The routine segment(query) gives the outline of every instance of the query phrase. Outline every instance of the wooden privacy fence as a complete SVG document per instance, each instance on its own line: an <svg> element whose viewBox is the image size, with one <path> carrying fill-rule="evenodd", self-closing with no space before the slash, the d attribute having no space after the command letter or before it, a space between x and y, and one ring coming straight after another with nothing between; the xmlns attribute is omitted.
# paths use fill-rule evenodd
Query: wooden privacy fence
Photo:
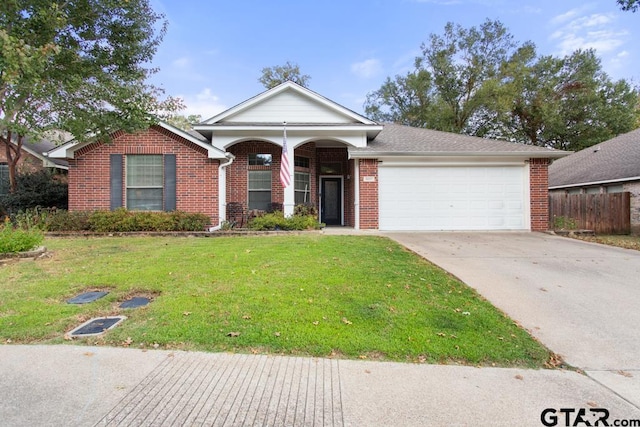
<svg viewBox="0 0 640 427"><path fill-rule="evenodd" d="M563 228L572 229L591 230L598 234L630 234L630 192L598 194L549 194L549 229L556 229Z"/></svg>

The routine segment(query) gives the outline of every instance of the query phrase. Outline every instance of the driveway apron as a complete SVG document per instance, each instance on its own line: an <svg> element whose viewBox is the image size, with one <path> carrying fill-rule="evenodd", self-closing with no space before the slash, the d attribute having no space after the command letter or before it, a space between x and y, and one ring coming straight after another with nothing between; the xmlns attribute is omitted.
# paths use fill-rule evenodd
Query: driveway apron
<svg viewBox="0 0 640 427"><path fill-rule="evenodd" d="M569 364L583 370L592 378L615 391L637 406L640 406L640 252L580 241L542 233L468 233L464 232L420 233L389 233L384 234L456 276L473 288L525 328L551 350L559 355Z"/></svg>

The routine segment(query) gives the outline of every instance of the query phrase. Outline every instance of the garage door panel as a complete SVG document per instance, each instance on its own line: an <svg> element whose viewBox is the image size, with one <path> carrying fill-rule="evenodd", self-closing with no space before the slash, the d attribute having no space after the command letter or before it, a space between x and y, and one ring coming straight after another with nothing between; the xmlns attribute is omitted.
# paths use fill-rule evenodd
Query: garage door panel
<svg viewBox="0 0 640 427"><path fill-rule="evenodd" d="M381 166L379 170L379 196L380 230L480 230L525 229L527 223L524 216L526 195L524 182L525 170L523 166L446 167L394 166Z"/></svg>

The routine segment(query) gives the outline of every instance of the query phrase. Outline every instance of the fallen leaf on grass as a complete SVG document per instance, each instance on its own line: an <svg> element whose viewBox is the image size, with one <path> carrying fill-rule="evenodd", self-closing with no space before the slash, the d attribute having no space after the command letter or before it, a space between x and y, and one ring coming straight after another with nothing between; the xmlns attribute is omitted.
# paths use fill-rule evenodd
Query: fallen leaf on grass
<svg viewBox="0 0 640 427"><path fill-rule="evenodd" d="M190 316L188 315L192 314L192 312L184 311L186 312L183 312L184 317L185 316Z"/></svg>
<svg viewBox="0 0 640 427"><path fill-rule="evenodd" d="M281 335L281 333L280 332L276 332L273 334L277 337L280 337Z"/></svg>
<svg viewBox="0 0 640 427"><path fill-rule="evenodd" d="M246 320L250 320L251 319L251 315L244 315L243 314L242 319Z"/></svg>
<svg viewBox="0 0 640 427"><path fill-rule="evenodd" d="M346 318L344 317L340 320L342 320L342 322L348 325L350 325L353 323Z"/></svg>
<svg viewBox="0 0 640 427"><path fill-rule="evenodd" d="M240 332L230 332L226 334L226 336L231 337L236 337L240 336Z"/></svg>
<svg viewBox="0 0 640 427"><path fill-rule="evenodd" d="M319 321L315 321L311 323L313 323L313 325L316 325L316 327L319 323Z"/></svg>

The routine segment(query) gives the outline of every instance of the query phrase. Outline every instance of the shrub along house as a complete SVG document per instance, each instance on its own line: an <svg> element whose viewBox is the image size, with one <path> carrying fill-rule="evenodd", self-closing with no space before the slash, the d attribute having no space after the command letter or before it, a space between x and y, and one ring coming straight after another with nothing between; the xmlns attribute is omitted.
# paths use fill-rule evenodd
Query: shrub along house
<svg viewBox="0 0 640 427"><path fill-rule="evenodd" d="M318 208L321 221L328 225L349 226L361 229L401 230L545 230L548 223L547 173L550 161L568 153L538 147L390 124L378 124L310 90L289 81L237 105L195 127L197 133L188 133L163 123L136 134L115 133L112 143L83 143L72 141L49 152L49 157L69 160L69 206L71 210L115 209L176 210L206 213L215 226L225 220L230 206L267 211L274 204L282 207L286 215L291 214L296 204L310 204ZM281 161L286 121L287 163L291 185L284 187L280 181Z"/></svg>

